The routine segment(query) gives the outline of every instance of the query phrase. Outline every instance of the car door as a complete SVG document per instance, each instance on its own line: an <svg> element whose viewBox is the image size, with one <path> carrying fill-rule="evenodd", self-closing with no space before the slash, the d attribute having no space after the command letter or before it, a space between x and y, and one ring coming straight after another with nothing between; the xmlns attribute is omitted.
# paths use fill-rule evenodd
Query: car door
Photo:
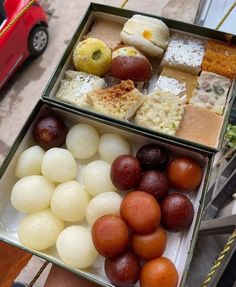
<svg viewBox="0 0 236 287"><path fill-rule="evenodd" d="M5 41L4 37L1 33L0 36L0 88L2 83L5 77L5 70L3 64L3 57L4 59L3 50L3 44ZM5 26L6 20L6 16L3 5L3 1L2 3L1 0L0 1L0 33L2 32Z"/></svg>
<svg viewBox="0 0 236 287"><path fill-rule="evenodd" d="M0 70L2 75L2 79L4 82L4 78L8 78L23 59L24 55L23 45L26 46L22 42L22 34L24 31L24 25L20 17L16 22L12 24L12 21L17 18L17 14L14 10L14 7L6 6L7 2L6 0L5 5L4 4L0 7L2 15L5 15L5 21L1 27L1 32L5 32L0 36ZM23 41L25 42L25 38Z"/></svg>

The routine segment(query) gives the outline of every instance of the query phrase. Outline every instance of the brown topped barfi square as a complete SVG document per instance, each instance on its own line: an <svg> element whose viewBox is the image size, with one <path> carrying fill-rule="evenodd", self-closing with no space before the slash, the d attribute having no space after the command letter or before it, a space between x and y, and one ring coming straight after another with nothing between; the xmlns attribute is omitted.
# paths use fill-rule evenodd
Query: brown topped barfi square
<svg viewBox="0 0 236 287"><path fill-rule="evenodd" d="M84 37L87 38L95 38L99 39L103 41L112 49L113 49L118 46L121 42L120 34L122 30L123 26L122 24L118 23L112 21L99 18L95 18L94 25L93 24L91 31Z"/></svg>
<svg viewBox="0 0 236 287"><path fill-rule="evenodd" d="M185 110L180 126L176 134L178 137L183 138L187 140L208 146L212 147L216 147L218 142L219 133L223 122L223 117L209 110L201 108L202 107L188 105Z"/></svg>

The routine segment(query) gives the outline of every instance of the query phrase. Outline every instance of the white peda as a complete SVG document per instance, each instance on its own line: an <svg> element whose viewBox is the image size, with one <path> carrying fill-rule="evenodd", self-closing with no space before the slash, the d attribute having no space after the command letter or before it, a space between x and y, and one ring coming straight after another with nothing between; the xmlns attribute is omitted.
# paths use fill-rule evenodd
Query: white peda
<svg viewBox="0 0 236 287"><path fill-rule="evenodd" d="M56 216L63 220L72 222L81 220L85 215L85 211L90 199L88 194L77 181L67 181L69 182L62 183L57 186L51 200L51 209Z"/></svg>
<svg viewBox="0 0 236 287"><path fill-rule="evenodd" d="M100 155L102 159L110 163L112 163L118 156L122 155L126 155L130 154L130 146L128 142L122 137L120 135L116 134L106 133L108 134L103 134L100 139L98 149Z"/></svg>
<svg viewBox="0 0 236 287"><path fill-rule="evenodd" d="M19 178L20 178L31 175L39 175L41 174L41 170L42 160L45 153L45 151L39 146L35 145L27 149L21 153L17 161L15 171L15 175Z"/></svg>
<svg viewBox="0 0 236 287"><path fill-rule="evenodd" d="M70 151L67 150L62 148L50 148L45 154L43 158L42 167L42 173L45 177L54 182L59 182L59 183L71 180L75 178L77 174L77 164L73 156Z"/></svg>
<svg viewBox="0 0 236 287"><path fill-rule="evenodd" d="M98 195L91 200L86 209L86 216L87 222L91 225L100 217L104 215L110 214L115 215L120 215L120 206L122 201L122 197L118 194L115 192L105 192L103 193Z"/></svg>
<svg viewBox="0 0 236 287"><path fill-rule="evenodd" d="M18 229L18 235L21 242L24 245L35 250L41 251L46 249L52 246L56 243L57 238L64 228L64 222L55 216L49 209L46 209L41 211L27 215L20 223Z"/></svg>
<svg viewBox="0 0 236 287"><path fill-rule="evenodd" d="M11 194L11 203L16 210L26 213L36 212L49 207L50 205L51 198L55 188L54 184L44 177L40 175L32 175L30 176L24 177L18 180L13 187Z"/></svg>
<svg viewBox="0 0 236 287"><path fill-rule="evenodd" d="M89 158L95 155L97 151L98 147L99 140L99 136L95 128L94 129L91 125L85 124L78 124L74 126L69 130L69 131L66 138L66 146L68 150L72 153L75 158L80 159L84 159Z"/></svg>
<svg viewBox="0 0 236 287"><path fill-rule="evenodd" d="M59 236L56 243L57 251L62 260L67 264L73 267L78 268L87 268L93 264L98 254L93 244L91 236L91 232L86 228L81 226L70 226L63 230Z"/></svg>
<svg viewBox="0 0 236 287"><path fill-rule="evenodd" d="M82 175L82 180L86 190L91 196L95 196L101 193L109 191L114 191L117 189L116 188L113 184L110 177L110 171L111 165L106 162L102 160L96 160L98 161L93 161L88 164L83 170Z"/></svg>

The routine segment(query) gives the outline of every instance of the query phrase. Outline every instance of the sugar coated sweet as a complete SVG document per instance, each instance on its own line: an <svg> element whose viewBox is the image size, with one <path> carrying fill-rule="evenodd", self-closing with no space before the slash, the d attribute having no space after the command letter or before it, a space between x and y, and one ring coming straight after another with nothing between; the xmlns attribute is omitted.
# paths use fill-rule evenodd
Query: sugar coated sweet
<svg viewBox="0 0 236 287"><path fill-rule="evenodd" d="M42 172L43 176L54 182L63 182L71 180L75 178L77 173L77 165L75 160L71 152L65 149L59 148L53 148L49 150L48 150L45 155L43 159L42 166Z"/></svg>
<svg viewBox="0 0 236 287"><path fill-rule="evenodd" d="M93 264L97 256L97 252L93 244L90 231L86 228L81 226L71 226L64 229L58 238L56 245L59 255L64 262L69 265L76 268L87 268Z"/></svg>
<svg viewBox="0 0 236 287"><path fill-rule="evenodd" d="M20 178L31 175L39 175L41 172L41 166L43 157L45 153L45 152L40 146L36 145L27 149L21 153L17 161L15 171L15 175L19 178Z"/></svg>
<svg viewBox="0 0 236 287"><path fill-rule="evenodd" d="M85 216L85 211L90 199L88 194L77 181L69 181L68 182L62 183L57 186L51 200L51 208L54 214L63 220L72 222L81 220Z"/></svg>
<svg viewBox="0 0 236 287"><path fill-rule="evenodd" d="M91 225L100 217L107 214L118 215L120 215L120 206L122 201L122 197L118 194L115 192L105 192L96 196L91 200L86 209L86 218L89 224L91 224Z"/></svg>
<svg viewBox="0 0 236 287"><path fill-rule="evenodd" d="M96 160L98 161L93 161L91 162L84 168L82 177L84 186L86 190L91 196L95 196L101 193L108 191L114 191L117 189L116 188L112 183L110 176L110 171L111 165L106 162L102 160Z"/></svg>
<svg viewBox="0 0 236 287"><path fill-rule="evenodd" d="M69 131L66 138L66 145L68 150L72 153L75 158L80 159L84 159L89 158L96 154L98 148L99 138L98 134L95 128L87 124L78 124L74 126L69 130Z"/></svg>
<svg viewBox="0 0 236 287"><path fill-rule="evenodd" d="M117 134L107 133L108 134L104 134L101 136L98 148L99 153L102 159L110 163L112 163L115 158L121 155L128 154L130 153L130 148L129 144L124 138Z"/></svg>
<svg viewBox="0 0 236 287"><path fill-rule="evenodd" d="M27 215L21 222L18 228L18 235L21 243L30 248L40 251L44 250L52 246L56 243L57 238L61 232L64 228L64 222L56 217L49 209L46 209L41 211Z"/></svg>
<svg viewBox="0 0 236 287"><path fill-rule="evenodd" d="M11 203L14 207L16 209L21 212L30 213L34 212L39 211L48 207L49 207L52 195L55 187L54 184L47 179L40 175L31 175L33 176L28 176L21 179L17 181L12 190L11 197Z"/></svg>

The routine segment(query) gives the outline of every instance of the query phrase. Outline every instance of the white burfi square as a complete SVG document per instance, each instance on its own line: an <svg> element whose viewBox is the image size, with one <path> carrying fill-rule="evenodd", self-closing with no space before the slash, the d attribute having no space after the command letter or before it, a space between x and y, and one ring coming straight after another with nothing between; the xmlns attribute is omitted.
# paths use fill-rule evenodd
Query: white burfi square
<svg viewBox="0 0 236 287"><path fill-rule="evenodd" d="M201 65L205 51L205 47L206 45L205 41L197 37L192 36L187 34L177 33L173 33L168 47L165 53L162 61L162 65L178 69L197 75L201 70Z"/></svg>

